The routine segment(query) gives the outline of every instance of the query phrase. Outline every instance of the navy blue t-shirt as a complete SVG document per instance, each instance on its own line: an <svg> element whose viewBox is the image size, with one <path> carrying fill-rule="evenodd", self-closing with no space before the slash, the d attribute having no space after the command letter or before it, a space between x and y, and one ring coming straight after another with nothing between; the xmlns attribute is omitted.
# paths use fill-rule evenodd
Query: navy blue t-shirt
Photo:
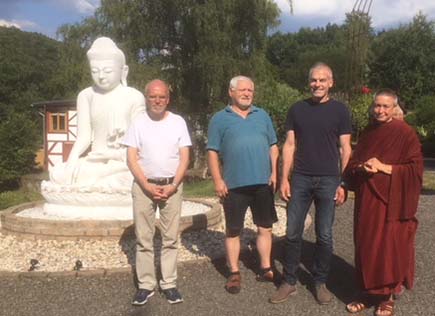
<svg viewBox="0 0 435 316"><path fill-rule="evenodd" d="M315 103L310 99L296 102L288 111L286 122L286 131L294 130L296 142L296 150L294 158L294 165L293 172L306 175L317 176L332 176L340 174L340 164L339 141L340 135L351 134L352 129L350 113L347 107L342 103L335 100L330 100L324 103Z"/></svg>

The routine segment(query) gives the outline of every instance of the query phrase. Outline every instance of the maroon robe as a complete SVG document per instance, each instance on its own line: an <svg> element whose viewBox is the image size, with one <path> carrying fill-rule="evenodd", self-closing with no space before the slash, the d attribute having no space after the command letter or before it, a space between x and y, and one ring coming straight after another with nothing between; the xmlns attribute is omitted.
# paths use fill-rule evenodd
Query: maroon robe
<svg viewBox="0 0 435 316"><path fill-rule="evenodd" d="M412 289L414 280L415 262L414 240L418 222L415 216L422 183L423 163L420 143L413 129L405 122L393 119L390 123L372 124L363 132L345 172L345 177L351 190L355 190L354 232L355 254L355 265L360 286L366 293L380 295L388 295L399 292L401 284ZM386 164L392 165L392 174L388 175L380 172L371 175L362 170L359 165L373 157Z"/></svg>

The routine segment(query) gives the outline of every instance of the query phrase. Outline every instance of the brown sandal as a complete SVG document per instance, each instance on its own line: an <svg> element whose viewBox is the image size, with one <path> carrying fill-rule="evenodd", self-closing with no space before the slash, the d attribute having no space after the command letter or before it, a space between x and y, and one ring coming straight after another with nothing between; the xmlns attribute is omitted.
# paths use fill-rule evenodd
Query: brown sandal
<svg viewBox="0 0 435 316"><path fill-rule="evenodd" d="M273 282L274 280L274 273L271 266L267 268L262 268L260 269L260 273L256 275L256 280L260 282Z"/></svg>
<svg viewBox="0 0 435 316"><path fill-rule="evenodd" d="M231 272L230 276L229 276L225 285L225 289L230 293L232 294L236 294L240 292L241 288L241 276L239 271L235 272Z"/></svg>
<svg viewBox="0 0 435 316"><path fill-rule="evenodd" d="M352 301L352 302L346 305L346 309L348 312L353 314L358 313L368 308L368 305L365 303L361 301Z"/></svg>
<svg viewBox="0 0 435 316"><path fill-rule="evenodd" d="M357 296L357 299L346 305L346 309L349 313L353 314L358 313L373 306L373 298L369 295L365 293L362 293Z"/></svg>
<svg viewBox="0 0 435 316"><path fill-rule="evenodd" d="M376 309L375 314L377 316L393 316L394 314L394 301L390 300L386 301L384 301L380 303Z"/></svg>

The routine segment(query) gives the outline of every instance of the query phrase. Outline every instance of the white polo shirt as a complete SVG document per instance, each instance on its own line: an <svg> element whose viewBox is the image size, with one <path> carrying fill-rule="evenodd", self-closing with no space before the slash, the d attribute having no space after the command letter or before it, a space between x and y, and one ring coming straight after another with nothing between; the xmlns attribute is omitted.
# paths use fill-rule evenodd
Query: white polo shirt
<svg viewBox="0 0 435 316"><path fill-rule="evenodd" d="M168 111L168 114L163 120L157 121L152 120L146 112L138 115L129 128L121 144L131 147L137 148L139 153L140 158L139 162L147 178L174 177L179 164L179 148L192 145L185 120L180 116Z"/></svg>

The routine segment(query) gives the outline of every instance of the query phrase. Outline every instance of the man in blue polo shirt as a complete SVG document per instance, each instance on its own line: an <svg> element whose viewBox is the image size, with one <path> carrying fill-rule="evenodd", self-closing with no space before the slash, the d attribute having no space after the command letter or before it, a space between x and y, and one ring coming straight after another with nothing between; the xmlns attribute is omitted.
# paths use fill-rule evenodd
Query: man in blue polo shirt
<svg viewBox="0 0 435 316"><path fill-rule="evenodd" d="M225 286L226 290L232 294L239 293L241 286L241 278L239 270L240 236L247 208L250 207L254 222L258 227L257 246L260 257L260 272L256 278L260 281L273 281L274 276L271 266L272 226L277 219L274 203L274 193L277 181L277 162L279 153L277 145L277 139L271 119L265 111L253 105L254 83L249 77L237 76L230 80L229 93L231 104L214 115L209 125L207 150L209 167L214 183L216 193L223 203L226 225L226 237L225 241L227 260L230 270L230 274ZM222 162L222 174L219 163Z"/></svg>

